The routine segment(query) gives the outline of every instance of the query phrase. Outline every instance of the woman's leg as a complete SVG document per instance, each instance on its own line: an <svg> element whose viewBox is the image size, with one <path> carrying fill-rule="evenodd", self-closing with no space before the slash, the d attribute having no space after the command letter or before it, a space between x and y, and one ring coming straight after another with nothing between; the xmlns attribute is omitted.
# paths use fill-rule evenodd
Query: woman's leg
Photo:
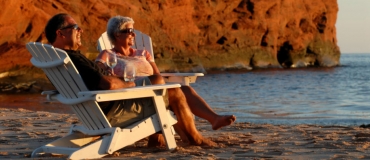
<svg viewBox="0 0 370 160"><path fill-rule="evenodd" d="M202 97L200 97L192 87L188 86L182 86L181 89L183 92L185 96L190 109L196 116L203 118L210 122L212 126L212 129L216 130L222 127L227 126L233 123L236 119L237 118L233 115L229 115L221 116L215 113Z"/></svg>
<svg viewBox="0 0 370 160"><path fill-rule="evenodd" d="M172 88L167 90L168 92L168 97L170 109L174 112L177 118L178 122L174 126L175 129L179 134L182 140L189 143L194 145L198 145L215 146L216 144L212 141L203 137L198 131L195 126L195 123L192 117L192 114L187 103L186 97L180 88ZM163 138L159 135L150 135L148 146L158 146L163 145ZM149 77L152 84L165 84L164 79L159 75L154 75Z"/></svg>
<svg viewBox="0 0 370 160"><path fill-rule="evenodd" d="M216 144L212 141L203 137L198 131L195 126L195 123L190 109L186 101L185 95L184 94L180 88L170 88L172 89L168 89L168 93L169 99L170 109L174 112L176 116L178 121L175 125L175 129L181 129L181 134L179 134L182 139L186 139L190 144L194 145L198 145L215 146ZM183 138L183 136L187 136L185 137Z"/></svg>

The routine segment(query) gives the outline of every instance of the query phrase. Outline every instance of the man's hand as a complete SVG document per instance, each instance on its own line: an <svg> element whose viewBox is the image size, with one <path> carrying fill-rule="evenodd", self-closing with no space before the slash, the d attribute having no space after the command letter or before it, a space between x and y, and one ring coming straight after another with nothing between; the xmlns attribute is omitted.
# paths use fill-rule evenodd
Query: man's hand
<svg viewBox="0 0 370 160"><path fill-rule="evenodd" d="M104 76L101 80L99 86L100 89L107 90L119 89L126 88L134 87L136 86L134 82L125 82L118 78L113 76Z"/></svg>
<svg viewBox="0 0 370 160"><path fill-rule="evenodd" d="M125 88L135 87L137 85L133 82L131 81L129 82L122 82L126 84L124 85L128 87L122 87Z"/></svg>

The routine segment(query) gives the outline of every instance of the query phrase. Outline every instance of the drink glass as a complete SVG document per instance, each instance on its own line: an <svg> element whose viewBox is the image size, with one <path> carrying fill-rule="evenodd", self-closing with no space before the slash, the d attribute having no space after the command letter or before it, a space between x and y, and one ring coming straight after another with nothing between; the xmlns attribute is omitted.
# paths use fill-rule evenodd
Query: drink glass
<svg viewBox="0 0 370 160"><path fill-rule="evenodd" d="M136 73L135 68L135 66L133 65L126 65L124 69L124 74L123 76L125 81L128 81L133 82L135 79L135 71Z"/></svg>
<svg viewBox="0 0 370 160"><path fill-rule="evenodd" d="M110 67L113 75L114 75L114 71L113 69L117 64L117 57L115 52L110 52L112 53L108 53L106 61L107 65L108 66Z"/></svg>

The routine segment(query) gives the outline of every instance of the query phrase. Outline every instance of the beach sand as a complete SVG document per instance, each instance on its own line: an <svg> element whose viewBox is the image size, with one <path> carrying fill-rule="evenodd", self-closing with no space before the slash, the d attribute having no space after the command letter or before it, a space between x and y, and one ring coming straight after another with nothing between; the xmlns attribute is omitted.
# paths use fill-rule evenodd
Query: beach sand
<svg viewBox="0 0 370 160"><path fill-rule="evenodd" d="M146 147L147 139L143 139L133 144L118 151L113 155L106 156L102 159L370 159L370 128L331 126L305 125L296 125L292 126L263 124L239 123L234 124L216 131L212 130L210 125L204 120L196 118L196 124L198 129L204 136L211 139L217 143L217 147L211 147L190 146L181 142L178 136L176 136L178 147L173 151L169 151L164 148L150 148ZM0 108L0 159L29 159L31 152L36 148L63 136L67 134L71 125L79 122L74 114L64 114L39 111L32 111L24 109ZM62 157L49 154L46 154L39 158L52 159L66 159L66 157Z"/></svg>

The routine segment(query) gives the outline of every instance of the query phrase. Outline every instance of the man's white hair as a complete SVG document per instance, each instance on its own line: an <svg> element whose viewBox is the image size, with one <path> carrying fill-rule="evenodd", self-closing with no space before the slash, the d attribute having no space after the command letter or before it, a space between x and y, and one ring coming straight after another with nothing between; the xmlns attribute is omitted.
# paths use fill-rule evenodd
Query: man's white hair
<svg viewBox="0 0 370 160"><path fill-rule="evenodd" d="M118 34L120 30L125 29L126 29L126 24L134 24L134 22L132 18L128 17L126 17L118 15L118 16L113 17L109 19L107 26L107 34L109 39L113 44L116 40L115 35L117 32Z"/></svg>

